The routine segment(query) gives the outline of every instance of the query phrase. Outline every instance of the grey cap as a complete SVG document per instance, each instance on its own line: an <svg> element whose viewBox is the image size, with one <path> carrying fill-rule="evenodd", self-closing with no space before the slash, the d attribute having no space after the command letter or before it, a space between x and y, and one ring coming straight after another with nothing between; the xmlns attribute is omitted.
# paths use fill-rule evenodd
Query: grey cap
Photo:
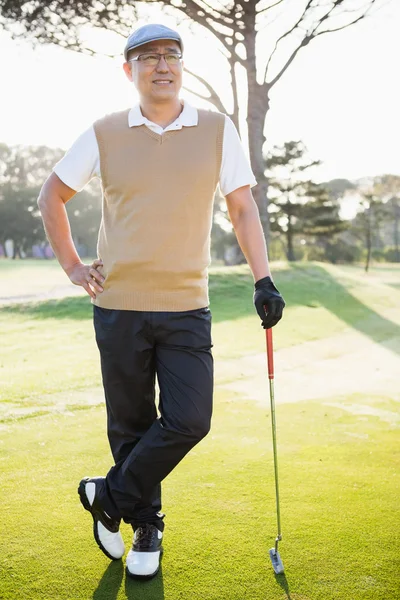
<svg viewBox="0 0 400 600"><path fill-rule="evenodd" d="M183 45L181 37L179 33L161 24L149 24L141 27L131 33L128 38L124 51L125 60L127 60L128 52L131 50L149 42L166 39L169 40L173 40L178 42L183 54Z"/></svg>

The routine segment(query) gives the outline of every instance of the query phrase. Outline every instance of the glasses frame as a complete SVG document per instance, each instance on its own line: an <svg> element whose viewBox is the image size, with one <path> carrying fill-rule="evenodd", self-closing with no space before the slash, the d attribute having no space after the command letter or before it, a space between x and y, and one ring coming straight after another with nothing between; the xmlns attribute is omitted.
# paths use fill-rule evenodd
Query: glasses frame
<svg viewBox="0 0 400 600"><path fill-rule="evenodd" d="M183 55L182 53L178 53L170 52L165 53L147 52L148 53L143 53L138 55L138 56L131 58L128 62L136 61L144 64L144 61L140 60L141 57L147 55L158 56L158 62L153 65L147 65L150 66L154 66L158 65L161 60L162 57L164 57L172 55L176 55L179 59L178 63L175 64L177 65L170 65L166 59L165 58L165 62L169 65L167 66L176 66L182 61Z"/></svg>

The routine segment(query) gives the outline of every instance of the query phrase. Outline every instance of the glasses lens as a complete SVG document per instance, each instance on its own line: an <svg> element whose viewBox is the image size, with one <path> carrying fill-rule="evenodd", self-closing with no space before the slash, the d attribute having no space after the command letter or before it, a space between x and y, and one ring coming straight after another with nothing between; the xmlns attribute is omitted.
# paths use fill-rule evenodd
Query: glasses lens
<svg viewBox="0 0 400 600"><path fill-rule="evenodd" d="M159 58L157 54L144 54L140 56L140 61L146 65L156 65L158 62Z"/></svg>
<svg viewBox="0 0 400 600"><path fill-rule="evenodd" d="M162 55L165 59L169 65L177 65L180 61L181 55L177 53L171 53L169 54L143 54L138 57L139 59L144 65L153 66L157 65Z"/></svg>
<svg viewBox="0 0 400 600"><path fill-rule="evenodd" d="M175 53L176 54L171 53L173 54L167 54L166 53L165 58L168 64L173 65L175 65L179 63L180 61L180 55Z"/></svg>

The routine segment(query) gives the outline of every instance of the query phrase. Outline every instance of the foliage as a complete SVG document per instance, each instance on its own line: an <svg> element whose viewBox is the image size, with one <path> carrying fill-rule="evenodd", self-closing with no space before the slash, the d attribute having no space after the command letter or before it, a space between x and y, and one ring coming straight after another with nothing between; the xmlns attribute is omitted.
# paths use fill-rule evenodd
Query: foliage
<svg viewBox="0 0 400 600"><path fill-rule="evenodd" d="M7 238L13 239L15 254L20 254L23 249L29 256L31 245L46 242L46 236L37 202L41 187L55 164L64 155L62 150L49 148L45 146L20 146L10 147L5 144L0 144L0 242L4 244ZM78 244L83 242L86 246L88 252L93 254L96 248L97 233L101 216L101 204L98 186L89 185L84 191L74 197L66 206L71 225L72 233Z"/></svg>
<svg viewBox="0 0 400 600"><path fill-rule="evenodd" d="M394 247L393 262L400 262L400 176L390 174L386 174L375 178L373 188L375 193L380 199L385 208L384 212L385 216L384 220L386 225L384 233L388 232L390 236L390 240Z"/></svg>
<svg viewBox="0 0 400 600"><path fill-rule="evenodd" d="M365 271L369 270L370 263L373 247L379 237L380 224L387 218L387 211L383 201L380 197L371 192L364 192L361 199L359 212L351 225L351 233L357 238L362 241L366 251L365 256Z"/></svg>
<svg viewBox="0 0 400 600"><path fill-rule="evenodd" d="M314 183L311 179L306 178L306 172L313 167L319 165L319 161L308 159L306 149L303 143L299 141L290 141L280 147L276 146L271 150L266 160L266 173L268 177L270 189L269 196L271 229L284 235L286 239L286 251L288 260L292 261L296 260L294 249L294 237L302 235L319 239L328 237L343 230L346 225L339 219L339 205L322 185Z"/></svg>
<svg viewBox="0 0 400 600"><path fill-rule="evenodd" d="M357 188L356 184L352 182L347 179L340 178L336 178L323 183L323 185L328 191L331 196L337 200L341 198L350 190L354 190Z"/></svg>
<svg viewBox="0 0 400 600"><path fill-rule="evenodd" d="M9 147L1 143L0 148L0 240L3 244L7 238L13 239L16 251L43 240L44 234L37 203L41 184L53 165L61 155L61 150L50 150L43 146L34 147L24 146Z"/></svg>

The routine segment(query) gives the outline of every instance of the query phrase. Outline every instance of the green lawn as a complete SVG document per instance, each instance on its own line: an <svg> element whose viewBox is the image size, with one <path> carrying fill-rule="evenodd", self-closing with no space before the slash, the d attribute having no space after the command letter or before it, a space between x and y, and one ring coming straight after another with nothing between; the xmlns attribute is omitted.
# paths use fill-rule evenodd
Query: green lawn
<svg viewBox="0 0 400 600"><path fill-rule="evenodd" d="M92 387L99 384L100 374L98 352L93 338L92 307L89 297L85 293L80 297L75 297L3 306L0 311L0 327L3 342L0 347L0 401L28 404L43 401L43 395ZM367 277L359 267L336 267L315 263L289 266L285 264L273 265L275 280L287 303L285 315L275 336L275 347L279 348L295 345L308 340L324 338L352 327L379 343L400 335L400 288L396 287L400 280L400 270L398 266L378 268ZM230 358L264 351L265 339L252 303L253 280L248 266L227 268L221 267L210 270L210 304L213 315L213 339L215 360ZM46 279L49 287L53 271L59 275L54 261L33 261L31 275L27 276L29 261L4 261L0 261L0 279L4 288L10 289L12 281L18 279L16 273L22 272L26 280L41 282L41 292Z"/></svg>
<svg viewBox="0 0 400 600"><path fill-rule="evenodd" d="M0 598L6 600L113 600L125 598L139 600L396 600L400 597L399 436L398 404L392 397L356 395L295 404L285 403L277 407L283 537L280 547L286 576L274 576L268 554L276 533L270 418L267 395L265 406L243 400L239 395L216 387L213 426L210 435L189 454L164 483L164 509L167 514L163 571L151 582L139 583L125 579L123 561L110 563L91 538L91 516L81 508L75 488L83 475L105 474L112 463L105 432L106 422L103 406L88 406L84 396L100 385L99 359L93 335L90 299L86 296L2 307L0 317L2 340L0 351L1 418L0 423L0 499L3 512L0 527ZM277 349L324 338L352 327L380 345L400 337L400 267L386 265L365 276L361 268L316 264L274 265L275 279L287 302L285 318L273 332ZM266 340L251 302L252 278L247 266L211 269L210 284L215 361L264 351ZM0 261L0 278L5 282L18 279L18 269L25 269L25 275L43 281L53 273L53 265L34 264ZM62 393L71 399L56 413L53 404ZM358 414L354 407L369 404L377 415ZM124 524L121 529L128 548L131 538L130 528ZM342 404L343 408L329 406L327 402Z"/></svg>

